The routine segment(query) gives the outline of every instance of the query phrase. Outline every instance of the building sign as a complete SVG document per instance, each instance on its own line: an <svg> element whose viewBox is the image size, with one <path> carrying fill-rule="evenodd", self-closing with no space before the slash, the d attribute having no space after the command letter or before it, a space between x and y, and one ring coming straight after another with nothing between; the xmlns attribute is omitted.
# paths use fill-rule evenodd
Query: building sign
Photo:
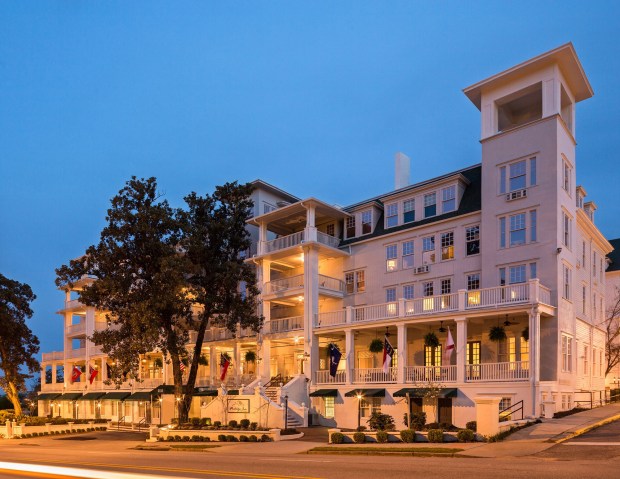
<svg viewBox="0 0 620 479"><path fill-rule="evenodd" d="M227 406L227 413L250 413L250 399L229 399Z"/></svg>

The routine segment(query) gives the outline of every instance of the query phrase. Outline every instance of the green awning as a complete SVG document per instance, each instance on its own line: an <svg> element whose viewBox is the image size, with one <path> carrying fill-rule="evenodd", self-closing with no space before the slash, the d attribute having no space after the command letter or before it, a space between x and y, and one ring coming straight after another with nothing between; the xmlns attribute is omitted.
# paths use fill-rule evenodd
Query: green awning
<svg viewBox="0 0 620 479"><path fill-rule="evenodd" d="M199 397L205 397L205 396L209 397L218 396L218 390L216 389L208 389L206 390L197 390L194 392L194 396Z"/></svg>
<svg viewBox="0 0 620 479"><path fill-rule="evenodd" d="M239 390L237 389L232 389L234 390L230 390L226 393L229 395L239 395Z"/></svg>
<svg viewBox="0 0 620 479"><path fill-rule="evenodd" d="M174 394L175 392L175 386L173 385L160 385L152 390L152 394L155 396L158 396L162 394Z"/></svg>
<svg viewBox="0 0 620 479"><path fill-rule="evenodd" d="M385 389L356 389L346 393L344 397L355 397L360 394L362 397L385 397Z"/></svg>
<svg viewBox="0 0 620 479"><path fill-rule="evenodd" d="M125 399L127 401L151 401L152 391L142 391L140 392L135 392Z"/></svg>
<svg viewBox="0 0 620 479"><path fill-rule="evenodd" d="M335 397L339 394L337 389L320 389L318 390L313 392L308 395L311 397Z"/></svg>
<svg viewBox="0 0 620 479"><path fill-rule="evenodd" d="M91 392L86 394L77 400L97 400L106 395L106 393L104 392Z"/></svg>
<svg viewBox="0 0 620 479"><path fill-rule="evenodd" d="M126 398L131 395L129 392L109 392L111 393L107 393L103 398L102 396L102 400L113 400L122 401Z"/></svg>
<svg viewBox="0 0 620 479"><path fill-rule="evenodd" d="M406 397L408 393L410 397L415 398L423 398L426 394L428 392L428 388L404 388L397 391L392 395L395 397ZM457 388L441 388L437 397L444 398L452 398L457 397Z"/></svg>
<svg viewBox="0 0 620 479"><path fill-rule="evenodd" d="M65 393L58 397L57 400L62 401L72 401L76 400L82 396L82 393Z"/></svg>
<svg viewBox="0 0 620 479"><path fill-rule="evenodd" d="M44 400L53 400L62 395L58 393L42 393L44 394L40 394L37 398L37 400L43 401Z"/></svg>

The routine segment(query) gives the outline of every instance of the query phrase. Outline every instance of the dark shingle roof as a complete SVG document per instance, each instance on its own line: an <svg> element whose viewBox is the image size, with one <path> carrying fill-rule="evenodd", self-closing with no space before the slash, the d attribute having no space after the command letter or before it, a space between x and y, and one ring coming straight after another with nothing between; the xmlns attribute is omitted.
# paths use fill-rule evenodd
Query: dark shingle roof
<svg viewBox="0 0 620 479"><path fill-rule="evenodd" d="M609 240L609 242L613 247L615 249L607 255L610 261L611 261L606 271L608 272L613 271L620 271L620 238Z"/></svg>
<svg viewBox="0 0 620 479"><path fill-rule="evenodd" d="M380 215L374 230L371 234L345 240L341 241L341 246L349 245L361 241L381 236L385 234L402 231L417 227L481 210L481 164L469 168L451 173L410 187L412 189L438 181L455 174L462 174L470 183L467 187L460 202L458 210L448 213L432 217L386 229L384 227L384 213ZM374 198L367 201L370 203L378 198ZM360 202L353 207L359 206ZM347 210L353 208L348 206ZM384 198L389 195L383 195Z"/></svg>

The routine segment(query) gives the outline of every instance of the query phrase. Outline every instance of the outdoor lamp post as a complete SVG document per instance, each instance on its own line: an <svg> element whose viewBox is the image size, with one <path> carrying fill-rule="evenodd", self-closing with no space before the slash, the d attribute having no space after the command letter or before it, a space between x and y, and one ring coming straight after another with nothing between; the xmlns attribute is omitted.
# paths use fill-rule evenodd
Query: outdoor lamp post
<svg viewBox="0 0 620 479"><path fill-rule="evenodd" d="M161 427L162 421L162 414L163 398L160 396L158 400L159 404L159 424Z"/></svg>
<svg viewBox="0 0 620 479"><path fill-rule="evenodd" d="M285 414L285 430L288 429L288 395L286 395L284 396Z"/></svg>
<svg viewBox="0 0 620 479"><path fill-rule="evenodd" d="M358 400L358 430L360 429L361 425L361 401L363 397L359 392L356 396Z"/></svg>

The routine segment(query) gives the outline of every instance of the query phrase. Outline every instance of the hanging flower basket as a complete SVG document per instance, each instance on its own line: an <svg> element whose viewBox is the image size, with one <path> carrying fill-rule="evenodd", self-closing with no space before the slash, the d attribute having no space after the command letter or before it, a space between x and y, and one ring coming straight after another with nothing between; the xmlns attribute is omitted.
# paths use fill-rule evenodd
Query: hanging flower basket
<svg viewBox="0 0 620 479"><path fill-rule="evenodd" d="M155 358L153 364L155 368L159 368L159 369L163 368L163 363L162 358Z"/></svg>
<svg viewBox="0 0 620 479"><path fill-rule="evenodd" d="M424 345L427 347L435 348L439 346L440 344L439 340L435 333L431 331L431 332L427 333L424 338Z"/></svg>
<svg viewBox="0 0 620 479"><path fill-rule="evenodd" d="M254 363L256 359L256 353L253 351L247 351L245 354L245 361L249 363L250 362Z"/></svg>
<svg viewBox="0 0 620 479"><path fill-rule="evenodd" d="M207 357L205 355L202 355L199 357L198 364L202 366L207 366L209 365Z"/></svg>
<svg viewBox="0 0 620 479"><path fill-rule="evenodd" d="M495 326L490 328L488 335L489 340L495 342L504 341L507 337L504 326Z"/></svg>
<svg viewBox="0 0 620 479"><path fill-rule="evenodd" d="M371 341L369 345L369 351L372 353L379 353L383 351L384 347L383 342L379 339L376 338Z"/></svg>
<svg viewBox="0 0 620 479"><path fill-rule="evenodd" d="M529 326L528 326L526 327L525 327L521 334L522 338L527 342L529 341Z"/></svg>

